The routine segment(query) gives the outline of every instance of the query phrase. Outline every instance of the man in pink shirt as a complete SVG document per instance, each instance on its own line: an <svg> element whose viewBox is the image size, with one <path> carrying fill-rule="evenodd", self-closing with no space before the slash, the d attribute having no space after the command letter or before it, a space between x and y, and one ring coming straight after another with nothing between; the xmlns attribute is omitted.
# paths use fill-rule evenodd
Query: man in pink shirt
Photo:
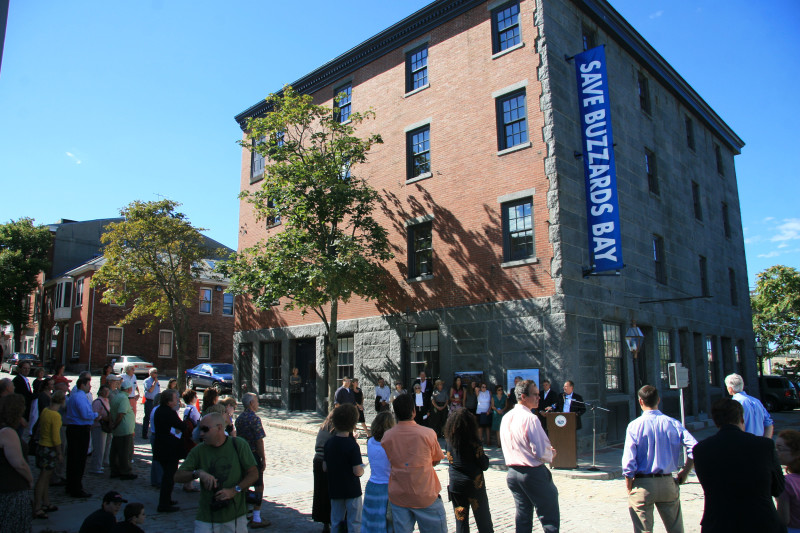
<svg viewBox="0 0 800 533"><path fill-rule="evenodd" d="M513 409L505 414L501 422L500 435L505 462L508 468L507 484L515 500L516 512L516 533L530 533L533 525L533 512L535 507L544 532L558 533L560 525L560 513L558 499L558 491L552 480L551 472L544 464L552 461L556 453L542 427L538 418L532 411L539 406L539 393L535 382L527 379L518 383L513 391L518 401Z"/></svg>
<svg viewBox="0 0 800 533"><path fill-rule="evenodd" d="M399 423L385 433L381 442L391 466L388 494L391 505L395 533L412 533L416 521L421 533L446 533L446 515L443 503L439 495L441 486L434 468L444 457L434 430L419 425L414 421L415 411L414 398L408 394L400 394L392 404Z"/></svg>

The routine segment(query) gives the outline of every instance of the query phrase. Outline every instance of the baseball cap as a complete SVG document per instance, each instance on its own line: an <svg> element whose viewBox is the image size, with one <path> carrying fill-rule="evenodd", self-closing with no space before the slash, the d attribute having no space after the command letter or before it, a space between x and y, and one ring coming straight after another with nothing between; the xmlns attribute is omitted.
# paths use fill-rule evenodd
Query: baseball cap
<svg viewBox="0 0 800 533"><path fill-rule="evenodd" d="M121 391L122 390L132 389L132 383L130 382L123 381L120 387Z"/></svg>
<svg viewBox="0 0 800 533"><path fill-rule="evenodd" d="M103 503L128 503L128 501L123 498L121 494L115 491L109 491L104 495L103 499Z"/></svg>

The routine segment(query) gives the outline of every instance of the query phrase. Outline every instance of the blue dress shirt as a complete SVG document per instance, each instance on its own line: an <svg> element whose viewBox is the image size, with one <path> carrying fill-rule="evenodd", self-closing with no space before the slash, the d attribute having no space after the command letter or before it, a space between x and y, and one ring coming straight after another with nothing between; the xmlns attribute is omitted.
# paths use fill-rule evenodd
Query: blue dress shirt
<svg viewBox="0 0 800 533"><path fill-rule="evenodd" d="M689 458L693 458L692 449L697 443L696 439L684 428L680 422L662 413L658 410L648 410L628 425L622 461L623 475L628 478L633 478L637 473L646 474L670 474L680 469L680 456L681 446L685 447Z"/></svg>
<svg viewBox="0 0 800 533"><path fill-rule="evenodd" d="M733 395L732 399L736 400L742 405L744 412L745 431L757 436L764 436L766 427L773 425L773 420L766 409L759 400L748 395L743 391Z"/></svg>
<svg viewBox="0 0 800 533"><path fill-rule="evenodd" d="M88 397L84 391L76 387L72 391L66 403L66 412L62 422L66 425L91 425L99 414L93 411Z"/></svg>

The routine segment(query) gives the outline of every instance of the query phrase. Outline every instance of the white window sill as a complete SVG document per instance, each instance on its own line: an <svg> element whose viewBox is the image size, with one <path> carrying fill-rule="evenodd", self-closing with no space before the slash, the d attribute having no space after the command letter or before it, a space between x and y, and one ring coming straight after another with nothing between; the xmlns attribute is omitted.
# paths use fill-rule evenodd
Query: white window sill
<svg viewBox="0 0 800 533"><path fill-rule="evenodd" d="M529 140L528 142L517 145L497 152L497 156L501 156L518 151L524 149L529 148L533 145Z"/></svg>
<svg viewBox="0 0 800 533"><path fill-rule="evenodd" d="M430 178L433 176L432 172L428 172L419 175L411 179L406 180L406 184L410 184L426 179Z"/></svg>
<svg viewBox="0 0 800 533"><path fill-rule="evenodd" d="M505 55L513 51L524 47L525 43L524 42L520 42L520 43L500 52L498 52L492 55L491 59L496 59Z"/></svg>
<svg viewBox="0 0 800 533"><path fill-rule="evenodd" d="M434 278L435 277L431 274L427 274L425 275L419 276L407 279L408 282L411 283L420 282L430 280Z"/></svg>
<svg viewBox="0 0 800 533"><path fill-rule="evenodd" d="M404 94L403 98L407 98L424 90L430 87L430 83L427 84Z"/></svg>
<svg viewBox="0 0 800 533"><path fill-rule="evenodd" d="M525 259L505 262L501 264L501 268L511 268L519 266L527 265L532 264L536 264L540 262L537 257L532 257Z"/></svg>

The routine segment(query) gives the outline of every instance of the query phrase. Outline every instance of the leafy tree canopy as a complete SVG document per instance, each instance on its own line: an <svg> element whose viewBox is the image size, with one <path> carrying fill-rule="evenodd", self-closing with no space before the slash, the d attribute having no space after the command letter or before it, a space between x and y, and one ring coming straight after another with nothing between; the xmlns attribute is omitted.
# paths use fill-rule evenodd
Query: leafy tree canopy
<svg viewBox="0 0 800 533"><path fill-rule="evenodd" d="M185 215L176 211L180 204L170 199L150 202L135 201L119 211L125 220L107 225L102 238L105 262L92 279L92 286L104 289L102 302L123 305L129 310L120 323L125 324L139 318L147 319L148 328L161 321L172 322L177 350L178 378L182 388L189 332L189 309L196 305L197 292L195 280L204 270L203 260L213 253L206 246L200 229L193 227Z"/></svg>
<svg viewBox="0 0 800 533"><path fill-rule="evenodd" d="M23 218L0 225L0 323L10 323L14 330L14 349L19 352L22 332L30 322L32 310L28 304L30 295L38 286L38 276L40 272L48 270L50 266L48 255L52 240L49 229L45 226L35 226L33 219Z"/></svg>
<svg viewBox="0 0 800 533"><path fill-rule="evenodd" d="M755 293L751 297L753 324L756 342L764 347L764 358L768 359L775 356L787 354L793 350L800 350L800 273L794 268L781 265L775 265L758 274Z"/></svg>
<svg viewBox="0 0 800 533"><path fill-rule="evenodd" d="M327 331L328 387L335 387L335 376L338 302L348 302L354 295L369 299L381 296L383 271L380 263L391 258L386 230L371 215L381 200L379 193L357 174L373 145L383 143L379 134L357 137L356 128L375 114L371 111L350 114L348 120L340 122L339 107L332 108L313 104L311 96L298 94L288 85L280 95L270 95L267 100L272 109L263 116L248 121L249 139L239 142L242 146L263 156L266 162L263 181L258 191L243 191L239 196L252 205L258 221L280 222L282 229L239 253L220 268L230 279L233 293L249 295L253 304L260 309L268 309L275 301L282 300L286 310L312 311L320 317Z"/></svg>

